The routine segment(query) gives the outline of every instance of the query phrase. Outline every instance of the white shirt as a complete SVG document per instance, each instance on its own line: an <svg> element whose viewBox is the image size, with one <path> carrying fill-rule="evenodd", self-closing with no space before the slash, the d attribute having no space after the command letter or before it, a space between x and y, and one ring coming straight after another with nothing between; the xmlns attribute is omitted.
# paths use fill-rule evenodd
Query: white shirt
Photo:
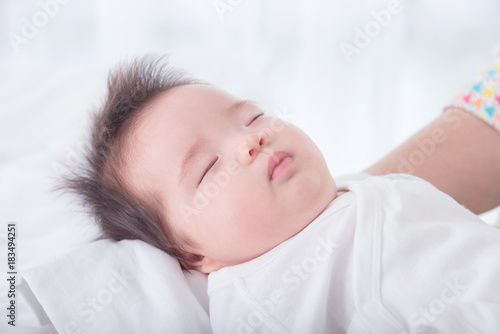
<svg viewBox="0 0 500 334"><path fill-rule="evenodd" d="M208 287L211 324L214 333L450 333L500 333L500 231L484 223L472 213L424 180L403 174L374 177L363 176L338 183L339 190L350 190L335 199L324 212L299 233L261 256L245 263L221 269L209 275Z"/></svg>

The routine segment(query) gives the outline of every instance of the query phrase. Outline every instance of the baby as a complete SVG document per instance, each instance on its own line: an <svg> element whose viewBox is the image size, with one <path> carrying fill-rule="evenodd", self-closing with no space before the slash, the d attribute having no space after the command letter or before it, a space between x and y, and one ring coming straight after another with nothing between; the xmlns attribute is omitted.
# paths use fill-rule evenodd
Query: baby
<svg viewBox="0 0 500 334"><path fill-rule="evenodd" d="M500 231L486 225L468 210L424 180L403 173L384 176L354 175L334 181L320 151L307 135L294 125L265 113L253 102L239 99L205 83L193 79L167 66L163 58L147 56L119 67L109 75L107 100L95 116L90 144L86 156L88 164L66 179L68 187L81 195L96 217L105 237L116 239L141 239L177 257L183 267L209 274L210 319L214 333L433 333L437 332L492 333L500 330Z"/></svg>

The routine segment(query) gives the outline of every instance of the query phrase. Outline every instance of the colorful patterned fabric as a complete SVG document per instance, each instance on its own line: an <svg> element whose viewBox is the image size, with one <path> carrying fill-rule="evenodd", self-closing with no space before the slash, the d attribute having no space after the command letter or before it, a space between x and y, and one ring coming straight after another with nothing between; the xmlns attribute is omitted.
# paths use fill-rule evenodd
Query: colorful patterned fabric
<svg viewBox="0 0 500 334"><path fill-rule="evenodd" d="M452 103L453 106L460 107L479 117L500 131L500 45L493 48L494 64L492 67L484 68L480 71L478 77L469 85L456 96Z"/></svg>

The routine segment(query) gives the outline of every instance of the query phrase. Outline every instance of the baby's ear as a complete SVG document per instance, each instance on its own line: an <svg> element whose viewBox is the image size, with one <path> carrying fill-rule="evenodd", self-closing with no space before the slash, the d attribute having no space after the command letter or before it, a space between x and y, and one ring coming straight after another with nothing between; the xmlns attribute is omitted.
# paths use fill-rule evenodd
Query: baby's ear
<svg viewBox="0 0 500 334"><path fill-rule="evenodd" d="M216 261L206 257L199 255L197 260L179 260L182 265L186 268L191 268L206 274L216 271L224 267L223 265Z"/></svg>

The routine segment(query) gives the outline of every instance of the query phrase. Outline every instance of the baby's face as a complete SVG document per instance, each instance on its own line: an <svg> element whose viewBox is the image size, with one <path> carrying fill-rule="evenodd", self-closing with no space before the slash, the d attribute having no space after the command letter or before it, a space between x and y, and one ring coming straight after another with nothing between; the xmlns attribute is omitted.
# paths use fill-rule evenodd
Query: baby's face
<svg viewBox="0 0 500 334"><path fill-rule="evenodd" d="M205 85L179 86L157 98L141 116L139 126L131 142L134 157L129 169L133 182L133 188L141 192L153 189L158 192L165 205L170 230L190 242L181 246L188 251L205 257L196 265L199 271L210 272L225 266L238 264L252 259L266 252L299 232L318 216L336 196L336 186L319 149L305 133L291 124L266 114L254 104L240 100L218 89Z"/></svg>

